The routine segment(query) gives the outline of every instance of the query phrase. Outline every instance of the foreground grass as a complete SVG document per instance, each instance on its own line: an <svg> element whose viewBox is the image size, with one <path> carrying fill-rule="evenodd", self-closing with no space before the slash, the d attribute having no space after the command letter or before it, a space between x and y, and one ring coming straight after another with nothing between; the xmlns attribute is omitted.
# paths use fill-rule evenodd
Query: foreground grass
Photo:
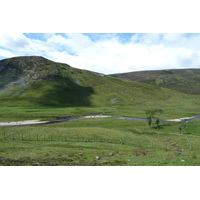
<svg viewBox="0 0 200 200"><path fill-rule="evenodd" d="M150 129L146 122L122 119L116 119L116 118L89 119L78 119L71 121L56 124L18 127L1 127L0 132L0 165L64 165L73 166L77 165L86 166L103 165L114 166L118 165L139 166L163 166L200 165L200 149L199 145L200 139L200 130L197 126L200 120L197 120L187 123L187 127L183 134L179 134L179 123L167 123L157 128L153 125Z"/></svg>

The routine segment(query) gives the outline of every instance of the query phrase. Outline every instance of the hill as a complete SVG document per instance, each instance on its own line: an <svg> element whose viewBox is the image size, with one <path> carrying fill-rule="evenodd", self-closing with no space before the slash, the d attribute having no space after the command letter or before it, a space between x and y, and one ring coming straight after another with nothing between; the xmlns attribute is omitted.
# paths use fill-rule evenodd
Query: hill
<svg viewBox="0 0 200 200"><path fill-rule="evenodd" d="M35 56L24 56L1 60L0 63L0 105L15 106L99 106L134 105L155 103L156 105L159 100L159 104L165 103L174 102L174 99L178 100L187 98L184 94L167 89L147 84L134 81L124 80L90 71L77 69L65 64L51 61L43 57ZM160 82L162 82L160 77Z"/></svg>
<svg viewBox="0 0 200 200"><path fill-rule="evenodd" d="M186 93L186 94L199 95L200 95L200 69L173 69L171 70L163 70L147 71L143 71L126 73L116 74L112 74L111 76L123 79L141 82L160 87L167 88Z"/></svg>

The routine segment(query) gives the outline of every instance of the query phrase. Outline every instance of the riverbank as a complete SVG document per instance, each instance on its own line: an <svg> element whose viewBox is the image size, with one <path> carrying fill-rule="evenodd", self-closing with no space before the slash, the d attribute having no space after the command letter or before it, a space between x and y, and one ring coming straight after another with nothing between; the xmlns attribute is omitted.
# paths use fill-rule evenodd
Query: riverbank
<svg viewBox="0 0 200 200"><path fill-rule="evenodd" d="M27 120L25 121L8 122L0 122L0 126L13 126L28 125L34 125L47 123L50 121L46 121L34 120Z"/></svg>

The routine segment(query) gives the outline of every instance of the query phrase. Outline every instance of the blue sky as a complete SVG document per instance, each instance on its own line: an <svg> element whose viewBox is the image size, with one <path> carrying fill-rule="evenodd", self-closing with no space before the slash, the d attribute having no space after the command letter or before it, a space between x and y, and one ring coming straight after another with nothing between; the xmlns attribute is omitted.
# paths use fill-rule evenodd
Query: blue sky
<svg viewBox="0 0 200 200"><path fill-rule="evenodd" d="M68 64L74 67L107 74L146 70L172 69L189 68L200 68L200 34L168 33L23 33L0 33L0 59L8 58L18 56L29 56L34 55L43 56L51 60Z"/></svg>

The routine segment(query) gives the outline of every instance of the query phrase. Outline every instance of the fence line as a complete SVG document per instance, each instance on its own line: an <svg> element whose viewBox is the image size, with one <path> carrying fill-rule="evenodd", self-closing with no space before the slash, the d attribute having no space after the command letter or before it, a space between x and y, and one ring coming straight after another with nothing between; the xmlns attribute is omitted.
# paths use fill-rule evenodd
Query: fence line
<svg viewBox="0 0 200 200"><path fill-rule="evenodd" d="M53 134L47 135L49 134L37 134L31 135L30 133L26 134L22 133L20 134L16 134L4 133L0 135L0 140L5 140L26 141L52 141L69 142L97 142L108 143L123 144L121 140L112 141L108 141L105 139L96 139L86 138L74 137L67 137L67 135Z"/></svg>

